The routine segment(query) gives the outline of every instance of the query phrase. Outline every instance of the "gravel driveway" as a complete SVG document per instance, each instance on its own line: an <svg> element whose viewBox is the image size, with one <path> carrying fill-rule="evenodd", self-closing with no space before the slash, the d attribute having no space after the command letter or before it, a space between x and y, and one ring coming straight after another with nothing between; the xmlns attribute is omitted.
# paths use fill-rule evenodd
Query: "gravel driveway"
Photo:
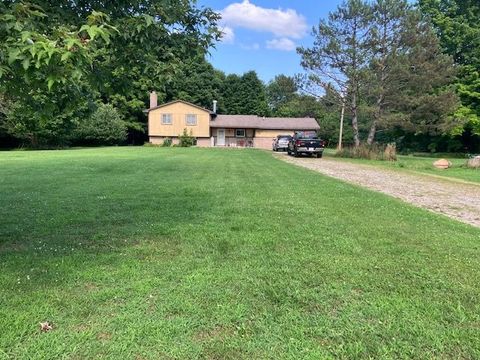
<svg viewBox="0 0 480 360"><path fill-rule="evenodd" d="M349 182L390 195L412 204L475 226L480 227L480 185L471 184L451 181L425 175L417 175L384 169L373 166L356 164L331 159L301 158L296 158L283 154L274 154L281 160L316 171L329 176Z"/></svg>

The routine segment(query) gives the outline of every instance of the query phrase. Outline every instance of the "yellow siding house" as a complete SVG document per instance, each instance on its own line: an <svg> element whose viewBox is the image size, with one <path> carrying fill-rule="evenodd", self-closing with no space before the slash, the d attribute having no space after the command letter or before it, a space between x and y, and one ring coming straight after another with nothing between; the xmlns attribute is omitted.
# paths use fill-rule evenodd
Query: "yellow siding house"
<svg viewBox="0 0 480 360"><path fill-rule="evenodd" d="M181 100L174 101L161 105L157 105L157 96L154 91L150 96L150 108L148 112L148 132L150 144L162 144L168 137L174 143L178 143L178 138L185 130L196 138L197 146L206 147L212 146L225 147L252 147L270 149L274 138L278 135L293 135L294 131L318 131L320 127L315 119L311 118L267 118L254 115L222 115L216 113L216 101L213 102L213 111L198 106Z"/></svg>

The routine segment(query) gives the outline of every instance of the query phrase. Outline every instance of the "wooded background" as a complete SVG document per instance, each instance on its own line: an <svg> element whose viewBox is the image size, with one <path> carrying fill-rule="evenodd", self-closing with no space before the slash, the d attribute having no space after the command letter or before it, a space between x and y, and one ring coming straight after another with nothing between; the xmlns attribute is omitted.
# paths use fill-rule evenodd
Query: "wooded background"
<svg viewBox="0 0 480 360"><path fill-rule="evenodd" d="M480 3L475 0L421 0L414 6L402 0L347 0L312 30L314 46L298 49L305 72L293 78L281 74L265 85L253 70L241 75L224 73L207 62L206 55L222 36L217 26L219 14L190 0L135 0L114 2L95 0L33 0L29 2L4 0L0 6L0 147L9 148L21 146L44 148L86 145L143 144L146 140L146 117L143 111L148 105L148 92L156 89L161 103L179 98L211 109L212 100L218 100L218 112L226 114L253 114L261 116L315 117L321 125L321 136L334 146L338 138L341 105L346 109L345 143L353 145L396 142L399 151L457 152L480 153L480 28L477 23L480 16Z"/></svg>

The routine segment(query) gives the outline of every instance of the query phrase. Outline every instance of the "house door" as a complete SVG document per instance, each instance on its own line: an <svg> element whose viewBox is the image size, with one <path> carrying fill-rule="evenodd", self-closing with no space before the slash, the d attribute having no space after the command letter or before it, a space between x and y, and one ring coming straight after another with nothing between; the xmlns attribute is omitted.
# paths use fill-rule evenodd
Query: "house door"
<svg viewBox="0 0 480 360"><path fill-rule="evenodd" d="M217 129L217 146L225 146L225 129Z"/></svg>

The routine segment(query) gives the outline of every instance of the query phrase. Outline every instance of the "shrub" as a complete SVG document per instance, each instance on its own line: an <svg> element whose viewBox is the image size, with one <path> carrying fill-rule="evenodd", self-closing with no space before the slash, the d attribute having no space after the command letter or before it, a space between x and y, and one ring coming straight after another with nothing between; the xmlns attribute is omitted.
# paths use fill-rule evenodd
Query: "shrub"
<svg viewBox="0 0 480 360"><path fill-rule="evenodd" d="M121 116L113 106L109 104L100 104L90 117L80 122L75 131L75 137L77 141L94 145L110 145L119 144L125 141L127 136L127 127Z"/></svg>
<svg viewBox="0 0 480 360"><path fill-rule="evenodd" d="M196 140L193 136L191 129L189 134L186 128L182 131L184 132L180 135L179 136L179 146L182 147L190 147L196 144Z"/></svg>
<svg viewBox="0 0 480 360"><path fill-rule="evenodd" d="M370 146L368 145L361 145L357 147L346 147L341 150L338 150L335 154L336 157L351 158L375 160L397 161L396 148L396 144L389 144L385 147L374 144Z"/></svg>
<svg viewBox="0 0 480 360"><path fill-rule="evenodd" d="M476 169L480 169L480 155L471 158L467 160L467 162L466 166L469 168Z"/></svg>
<svg viewBox="0 0 480 360"><path fill-rule="evenodd" d="M391 144L387 144L384 151L384 155L383 160L388 161L395 161L397 160L396 145L395 143L389 143Z"/></svg>
<svg viewBox="0 0 480 360"><path fill-rule="evenodd" d="M162 147L171 147L172 145L172 139L168 137L166 138L165 138L162 144Z"/></svg>

